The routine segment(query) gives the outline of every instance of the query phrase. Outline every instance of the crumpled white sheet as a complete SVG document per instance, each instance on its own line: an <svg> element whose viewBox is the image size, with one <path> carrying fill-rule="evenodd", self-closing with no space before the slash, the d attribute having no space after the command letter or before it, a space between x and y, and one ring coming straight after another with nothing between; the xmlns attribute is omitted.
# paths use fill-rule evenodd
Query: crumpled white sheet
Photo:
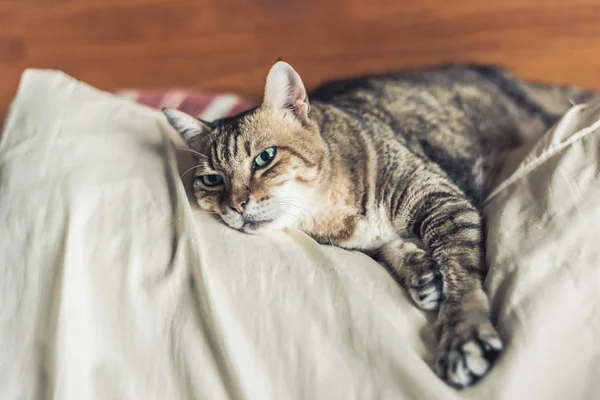
<svg viewBox="0 0 600 400"><path fill-rule="evenodd" d="M441 382L427 365L433 345L429 316L417 310L383 268L362 254L319 245L299 231L259 236L243 235L226 227L189 205L179 174L191 166L187 152L174 153L170 141L177 141L159 113L99 91L55 71L26 71L5 126L0 149L0 399L377 399L588 399L600 391L599 239L600 235L600 149L599 106L577 107L569 112L564 123L541 140L524 157L517 152L506 166L505 178L487 204L489 276L486 280L500 332L507 341L507 350L492 373L476 387L458 393Z"/></svg>

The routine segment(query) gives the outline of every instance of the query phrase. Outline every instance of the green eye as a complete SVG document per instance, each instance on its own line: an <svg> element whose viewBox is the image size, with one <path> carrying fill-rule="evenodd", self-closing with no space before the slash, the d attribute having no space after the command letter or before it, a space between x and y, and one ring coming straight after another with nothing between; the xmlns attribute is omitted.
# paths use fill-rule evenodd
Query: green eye
<svg viewBox="0 0 600 400"><path fill-rule="evenodd" d="M269 164L275 156L276 152L276 148L274 147L269 147L262 152L255 158L254 163L254 167L257 169L262 168Z"/></svg>
<svg viewBox="0 0 600 400"><path fill-rule="evenodd" d="M223 178L219 175L214 174L212 175L203 175L201 178L203 184L209 187L215 186L219 185L223 183Z"/></svg>

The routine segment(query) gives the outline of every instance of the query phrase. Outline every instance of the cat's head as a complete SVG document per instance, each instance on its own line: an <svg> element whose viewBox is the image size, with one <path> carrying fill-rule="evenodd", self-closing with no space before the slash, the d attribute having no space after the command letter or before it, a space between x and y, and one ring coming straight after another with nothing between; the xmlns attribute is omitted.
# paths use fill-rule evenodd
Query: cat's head
<svg viewBox="0 0 600 400"><path fill-rule="evenodd" d="M262 106L255 109L232 117L209 122L199 120L182 112L168 109L163 110L169 122L178 132L195 155L197 163L194 173L193 189L199 206L205 210L218 213L226 224L235 229L249 233L295 227L311 215L323 200L324 185L328 172L327 148L320 135L318 126L312 119L306 91L301 79L291 66L283 62L277 62L268 74Z"/></svg>

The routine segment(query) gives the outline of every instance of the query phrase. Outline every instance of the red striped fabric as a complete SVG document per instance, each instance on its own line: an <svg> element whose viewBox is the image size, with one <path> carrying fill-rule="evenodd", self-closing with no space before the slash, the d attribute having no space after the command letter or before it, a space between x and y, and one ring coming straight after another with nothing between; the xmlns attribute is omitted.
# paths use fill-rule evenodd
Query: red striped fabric
<svg viewBox="0 0 600 400"><path fill-rule="evenodd" d="M153 108L160 109L166 107L180 110L196 117L209 121L227 116L231 116L246 110L254 106L255 104L239 96L232 94L214 94L192 90L183 90L172 89L168 90L120 90L116 92L117 95L128 98L142 104Z"/></svg>

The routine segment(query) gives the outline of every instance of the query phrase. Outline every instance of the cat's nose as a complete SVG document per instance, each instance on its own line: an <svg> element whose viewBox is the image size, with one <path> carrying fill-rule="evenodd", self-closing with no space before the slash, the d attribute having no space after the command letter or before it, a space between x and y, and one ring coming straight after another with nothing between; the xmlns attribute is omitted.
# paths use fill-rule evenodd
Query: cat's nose
<svg viewBox="0 0 600 400"><path fill-rule="evenodd" d="M233 209L239 213L242 214L245 210L248 203L249 198L245 198L234 202L232 208Z"/></svg>

